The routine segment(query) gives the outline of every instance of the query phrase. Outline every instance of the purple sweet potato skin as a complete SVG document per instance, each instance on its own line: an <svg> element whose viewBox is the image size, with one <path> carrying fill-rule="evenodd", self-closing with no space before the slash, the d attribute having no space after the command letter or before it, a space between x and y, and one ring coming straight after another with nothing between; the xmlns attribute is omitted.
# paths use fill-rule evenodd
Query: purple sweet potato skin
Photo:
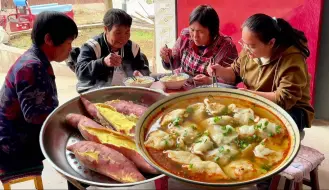
<svg viewBox="0 0 329 190"><path fill-rule="evenodd" d="M80 95L80 100L81 100L85 108L89 115L95 119L99 119L100 114L99 113L95 105L91 102L85 98L81 96Z"/></svg>
<svg viewBox="0 0 329 190"><path fill-rule="evenodd" d="M133 163L119 152L104 145L89 141L81 141L66 148L73 152L78 160L86 167L94 171L104 175L122 183L131 183L139 181L145 180L144 176L141 174ZM82 154L87 153L98 153L98 157L96 160L92 157Z"/></svg>
<svg viewBox="0 0 329 190"><path fill-rule="evenodd" d="M91 119L85 116L80 114L71 113L67 115L66 115L65 119L68 124L75 128L78 128L79 123L83 124L81 125L89 126L97 128L104 128L104 127Z"/></svg>
<svg viewBox="0 0 329 190"><path fill-rule="evenodd" d="M96 106L91 102L82 96L80 96L80 98L86 110L90 116L103 126L107 127L108 128L114 128L108 123L110 122L107 122L99 112Z"/></svg>
<svg viewBox="0 0 329 190"><path fill-rule="evenodd" d="M86 127L91 128L95 128L79 123L79 130L82 135L86 140L91 141L102 144L117 151L121 153L135 164L139 170L146 173L156 174L160 173L158 171L145 161L145 159L137 152L135 150L129 149L125 147L119 147L113 144L107 143L102 143L98 136L90 133L86 130ZM100 128L96 129L100 132L105 133L113 133L112 130L106 128L98 129ZM133 141L129 138L131 137L126 136L127 141Z"/></svg>
<svg viewBox="0 0 329 190"><path fill-rule="evenodd" d="M108 101L104 103L113 107L119 112L126 115L134 114L135 115L138 117L140 117L144 114L147 109L147 107L133 103L134 102L123 100L115 100L111 101Z"/></svg>

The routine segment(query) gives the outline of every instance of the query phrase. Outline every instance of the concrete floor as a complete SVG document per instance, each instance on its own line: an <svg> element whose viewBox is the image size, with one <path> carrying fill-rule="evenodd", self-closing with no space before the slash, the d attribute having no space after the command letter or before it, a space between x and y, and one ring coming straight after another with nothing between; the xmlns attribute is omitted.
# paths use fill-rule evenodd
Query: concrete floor
<svg viewBox="0 0 329 190"><path fill-rule="evenodd" d="M321 189L329 189L329 182L328 178L329 174L329 137L329 122L325 121L317 120L313 123L313 127L305 130L306 134L302 142L303 145L309 146L314 148L325 154L326 159L319 168L319 177L320 185ZM44 161L45 168L42 175L44 185L44 189L67 189L66 181L51 167L47 161ZM58 91L59 100L61 104L77 95L75 90L76 78L59 76L56 79ZM194 188L182 183L175 180L170 179L169 185L169 189L177 189L181 190L186 189L192 189ZM12 188L15 189L33 189L34 185L32 181L22 183L13 185ZM155 189L153 182L142 185L128 188L120 188L123 189ZM0 73L0 85L2 85L5 75L6 74ZM98 188L91 187L87 189L96 189ZM310 189L305 186L304 185L304 189ZM255 189L255 187L250 187L249 189ZM283 184L279 186L283 188ZM1 185L0 189L4 189Z"/></svg>

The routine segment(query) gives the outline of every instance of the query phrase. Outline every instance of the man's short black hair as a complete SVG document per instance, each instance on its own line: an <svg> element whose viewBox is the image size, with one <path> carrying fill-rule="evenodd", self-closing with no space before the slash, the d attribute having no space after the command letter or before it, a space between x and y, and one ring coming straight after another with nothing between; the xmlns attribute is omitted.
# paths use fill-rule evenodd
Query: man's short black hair
<svg viewBox="0 0 329 190"><path fill-rule="evenodd" d="M113 26L116 25L121 25L131 27L132 23L132 17L124 11L120 9L109 9L104 16L103 20L104 26L105 26L111 31Z"/></svg>
<svg viewBox="0 0 329 190"><path fill-rule="evenodd" d="M45 43L44 39L46 34L49 34L55 46L58 46L64 43L67 39L71 38L74 39L78 36L78 29L76 24L71 18L64 14L59 12L53 11L46 11L39 14L38 15L34 23L31 35L32 42L38 47L44 44Z"/></svg>
<svg viewBox="0 0 329 190"><path fill-rule="evenodd" d="M199 24L203 26L203 27L208 28L211 37L214 38L218 36L219 34L219 27L220 21L217 13L211 6L207 5L200 5L194 9L190 15L189 20L189 25L190 25L195 22L201 23Z"/></svg>

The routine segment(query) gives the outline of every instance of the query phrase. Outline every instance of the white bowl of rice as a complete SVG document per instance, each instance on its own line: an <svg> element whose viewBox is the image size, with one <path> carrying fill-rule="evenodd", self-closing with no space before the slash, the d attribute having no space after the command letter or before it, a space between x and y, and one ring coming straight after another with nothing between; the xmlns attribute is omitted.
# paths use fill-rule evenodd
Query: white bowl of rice
<svg viewBox="0 0 329 190"><path fill-rule="evenodd" d="M135 80L131 77L126 78L124 81L125 86L133 86L149 88L153 83L156 80L152 77L148 76L135 76L136 80Z"/></svg>
<svg viewBox="0 0 329 190"><path fill-rule="evenodd" d="M178 73L180 74L169 75L163 76L165 77L160 78L160 82L162 82L167 89L171 89L175 90L180 89L184 86L185 82L189 79L189 75L185 73Z"/></svg>

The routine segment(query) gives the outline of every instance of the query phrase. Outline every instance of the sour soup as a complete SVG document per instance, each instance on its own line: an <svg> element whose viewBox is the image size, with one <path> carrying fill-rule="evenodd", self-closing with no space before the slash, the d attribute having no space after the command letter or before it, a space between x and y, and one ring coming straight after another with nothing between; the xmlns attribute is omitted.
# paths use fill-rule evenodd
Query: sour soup
<svg viewBox="0 0 329 190"><path fill-rule="evenodd" d="M151 125L145 138L145 147L152 158L159 165L168 171L178 176L197 181L216 183L225 182L244 181L260 177L278 166L286 156L289 150L290 144L290 139L287 130L280 120L271 115L265 113L263 108L258 107L248 102L243 102L229 98L216 98L209 96L205 98L196 98L177 103L169 107L163 108L163 112L152 120Z"/></svg>

